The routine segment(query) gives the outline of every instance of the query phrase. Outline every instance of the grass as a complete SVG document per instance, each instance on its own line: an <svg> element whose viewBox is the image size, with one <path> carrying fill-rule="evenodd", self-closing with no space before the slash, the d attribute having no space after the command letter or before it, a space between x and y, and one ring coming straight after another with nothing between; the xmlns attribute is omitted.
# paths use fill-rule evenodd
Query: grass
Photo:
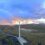
<svg viewBox="0 0 45 45"><path fill-rule="evenodd" d="M33 31L33 33L24 31L21 30L21 35L25 37L27 40L31 41L31 45L37 45L40 40L41 42L42 43L40 44L45 45L45 25L25 25L21 26L21 28L25 28L37 30L40 31L38 33L34 33ZM7 31L6 32L4 27L3 33L4 32L7 33L8 31L13 31L11 33L14 35L18 35L18 28L17 27L19 26L15 27L11 28L13 27L8 28L10 27L6 28L6 30L9 30ZM5 38L6 35L1 33L0 35L0 39L3 38ZM9 43L9 45L11 45L11 41L12 42L9 38L8 40L10 40ZM29 43L29 45L30 45L30 44Z"/></svg>
<svg viewBox="0 0 45 45"><path fill-rule="evenodd" d="M43 45L45 45L45 33L32 33L22 32L22 35L26 37L29 41L32 41L32 44L30 45L37 45L40 40L42 44Z"/></svg>
<svg viewBox="0 0 45 45"><path fill-rule="evenodd" d="M22 30L21 35L23 35L27 40L31 41L31 45L37 45L40 40L42 44L43 45L45 45L45 33L31 33L23 32ZM11 39L8 39L8 43L9 45L13 45L13 43ZM5 39L7 38L2 37ZM29 45L30 45L30 44L29 43Z"/></svg>

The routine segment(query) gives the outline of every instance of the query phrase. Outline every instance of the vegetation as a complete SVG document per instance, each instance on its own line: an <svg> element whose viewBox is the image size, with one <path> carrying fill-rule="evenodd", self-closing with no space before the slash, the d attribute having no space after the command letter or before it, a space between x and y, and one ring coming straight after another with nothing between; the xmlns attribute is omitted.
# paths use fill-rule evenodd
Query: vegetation
<svg viewBox="0 0 45 45"><path fill-rule="evenodd" d="M37 45L39 41L40 41L42 45L45 45L45 25L41 24L40 25L36 25L32 24L30 25L26 24L28 25L21 25L21 28L31 29L38 30L38 32L37 33L33 32L28 32L21 30L21 36L24 36L31 44L32 45ZM0 39L5 39L7 38L5 38L7 33L14 35L18 35L18 25L16 26L11 26L13 27L7 26L0 26L0 30L1 30L6 34L0 33ZM11 45L12 41L10 39L7 40L9 40L11 41L8 41L10 45ZM7 30L8 30L8 31L7 32ZM30 44L29 43L29 45L30 45Z"/></svg>

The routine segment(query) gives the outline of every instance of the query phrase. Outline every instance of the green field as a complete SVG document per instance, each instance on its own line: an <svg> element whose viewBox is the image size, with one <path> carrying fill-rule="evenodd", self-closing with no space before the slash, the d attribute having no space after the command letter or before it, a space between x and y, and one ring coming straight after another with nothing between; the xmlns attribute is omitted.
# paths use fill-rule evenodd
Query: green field
<svg viewBox="0 0 45 45"><path fill-rule="evenodd" d="M38 45L39 40L40 41L42 45L45 45L45 25L21 25L21 28L24 28L37 30L39 31L37 33L33 32L28 32L21 30L21 36L23 36L30 42L31 40L31 45ZM2 32L8 33L6 32L13 31L11 32L13 36L14 35L18 35L18 25L16 26L11 27L7 26L7 28L3 27L3 28L0 28L1 29L4 31ZM5 38L5 36L7 35L4 34L0 35L0 38Z"/></svg>
<svg viewBox="0 0 45 45"><path fill-rule="evenodd" d="M30 45L37 45L39 41L43 44L41 45L45 45L45 33L31 33L27 32L29 33L23 31L22 34L24 36L30 41L32 41L32 44Z"/></svg>

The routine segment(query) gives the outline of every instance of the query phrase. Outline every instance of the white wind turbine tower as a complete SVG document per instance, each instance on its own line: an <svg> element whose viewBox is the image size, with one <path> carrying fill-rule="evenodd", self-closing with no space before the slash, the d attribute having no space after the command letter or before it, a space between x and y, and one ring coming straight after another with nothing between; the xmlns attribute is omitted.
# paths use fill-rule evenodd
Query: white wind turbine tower
<svg viewBox="0 0 45 45"><path fill-rule="evenodd" d="M20 30L21 32L20 27L20 20L19 22L19 38L21 37L21 33Z"/></svg>
<svg viewBox="0 0 45 45"><path fill-rule="evenodd" d="M17 37L17 38L21 45L22 45L26 44L27 45L27 41L28 40L26 40L22 37L21 36L21 32L20 25L21 27L20 22L19 20L19 37Z"/></svg>

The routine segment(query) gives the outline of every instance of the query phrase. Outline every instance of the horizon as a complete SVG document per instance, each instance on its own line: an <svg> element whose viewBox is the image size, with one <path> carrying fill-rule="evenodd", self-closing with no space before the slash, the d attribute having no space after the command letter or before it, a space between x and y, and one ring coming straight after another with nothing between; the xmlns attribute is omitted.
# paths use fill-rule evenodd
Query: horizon
<svg viewBox="0 0 45 45"><path fill-rule="evenodd" d="M21 25L26 24L42 24L40 23L45 24L45 18L34 19L28 18L29 19L17 18L13 18L10 23L9 21L5 19L6 20L1 20L0 23L0 25L11 25L11 26L15 25L19 25L19 21Z"/></svg>

